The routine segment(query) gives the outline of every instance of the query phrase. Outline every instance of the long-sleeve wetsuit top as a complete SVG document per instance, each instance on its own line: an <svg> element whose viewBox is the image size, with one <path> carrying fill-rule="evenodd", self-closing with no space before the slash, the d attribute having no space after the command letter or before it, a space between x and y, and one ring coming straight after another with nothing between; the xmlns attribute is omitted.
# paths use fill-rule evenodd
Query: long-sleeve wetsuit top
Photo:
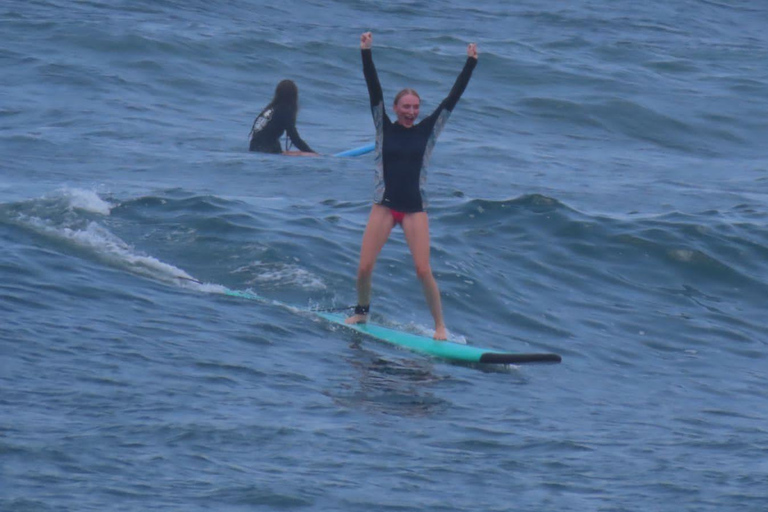
<svg viewBox="0 0 768 512"><path fill-rule="evenodd" d="M255 120L250 135L249 151L254 151L268 153L282 153L280 138L285 131L294 145L300 150L306 152L314 152L300 137L296 128L295 122L295 118L290 111L277 105L265 109Z"/></svg>
<svg viewBox="0 0 768 512"><path fill-rule="evenodd" d="M376 131L375 160L375 188L374 201L391 209L407 213L423 211L427 206L425 188L428 166L432 150L439 135L466 87L478 60L469 56L449 95L440 104L434 112L410 128L391 122L385 110L382 89L373 62L371 49L362 49L363 70L369 92L371 108Z"/></svg>

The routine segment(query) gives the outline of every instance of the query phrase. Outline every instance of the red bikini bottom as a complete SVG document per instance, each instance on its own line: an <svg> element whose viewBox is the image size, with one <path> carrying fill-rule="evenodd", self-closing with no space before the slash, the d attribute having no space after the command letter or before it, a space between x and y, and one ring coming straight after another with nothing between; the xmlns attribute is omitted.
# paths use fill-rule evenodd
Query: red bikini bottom
<svg viewBox="0 0 768 512"><path fill-rule="evenodd" d="M391 209L389 209L394 221L396 225L398 224L402 225L402 222L406 214L406 213Z"/></svg>

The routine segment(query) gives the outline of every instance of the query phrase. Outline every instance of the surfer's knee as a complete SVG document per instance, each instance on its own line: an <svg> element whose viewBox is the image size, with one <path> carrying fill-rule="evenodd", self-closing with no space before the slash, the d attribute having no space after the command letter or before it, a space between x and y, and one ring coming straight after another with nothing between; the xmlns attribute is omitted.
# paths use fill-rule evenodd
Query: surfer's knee
<svg viewBox="0 0 768 512"><path fill-rule="evenodd" d="M432 278L432 272L430 264L416 264L415 268L417 276L419 280L424 281Z"/></svg>

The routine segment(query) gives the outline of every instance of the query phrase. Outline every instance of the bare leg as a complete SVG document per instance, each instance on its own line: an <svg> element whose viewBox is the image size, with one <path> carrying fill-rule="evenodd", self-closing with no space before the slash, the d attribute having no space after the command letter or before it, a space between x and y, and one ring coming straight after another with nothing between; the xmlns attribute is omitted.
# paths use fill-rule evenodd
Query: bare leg
<svg viewBox="0 0 768 512"><path fill-rule="evenodd" d="M394 225L394 221L388 208L374 203L372 207L368 222L363 237L357 279L358 304L364 306L370 304L372 275L377 258L389 236ZM356 314L345 319L348 324L367 322L367 315L360 315Z"/></svg>
<svg viewBox="0 0 768 512"><path fill-rule="evenodd" d="M440 293L432 272L430 262L430 242L427 212L418 212L411 214L407 214L403 221L403 228L415 265L417 276L421 282L426 300L432 314L435 324L435 331L434 338L438 340L447 340L447 333L442 312Z"/></svg>

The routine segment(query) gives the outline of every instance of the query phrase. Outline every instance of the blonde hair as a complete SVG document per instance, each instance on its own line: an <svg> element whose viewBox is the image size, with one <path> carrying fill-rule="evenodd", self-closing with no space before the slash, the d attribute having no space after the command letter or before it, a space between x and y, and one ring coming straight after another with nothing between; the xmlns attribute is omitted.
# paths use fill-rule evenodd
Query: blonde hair
<svg viewBox="0 0 768 512"><path fill-rule="evenodd" d="M413 89L409 88L405 88L398 92L394 99L394 105L397 105L399 101L403 96L408 95L412 95L416 97L420 100L420 97L418 93Z"/></svg>

